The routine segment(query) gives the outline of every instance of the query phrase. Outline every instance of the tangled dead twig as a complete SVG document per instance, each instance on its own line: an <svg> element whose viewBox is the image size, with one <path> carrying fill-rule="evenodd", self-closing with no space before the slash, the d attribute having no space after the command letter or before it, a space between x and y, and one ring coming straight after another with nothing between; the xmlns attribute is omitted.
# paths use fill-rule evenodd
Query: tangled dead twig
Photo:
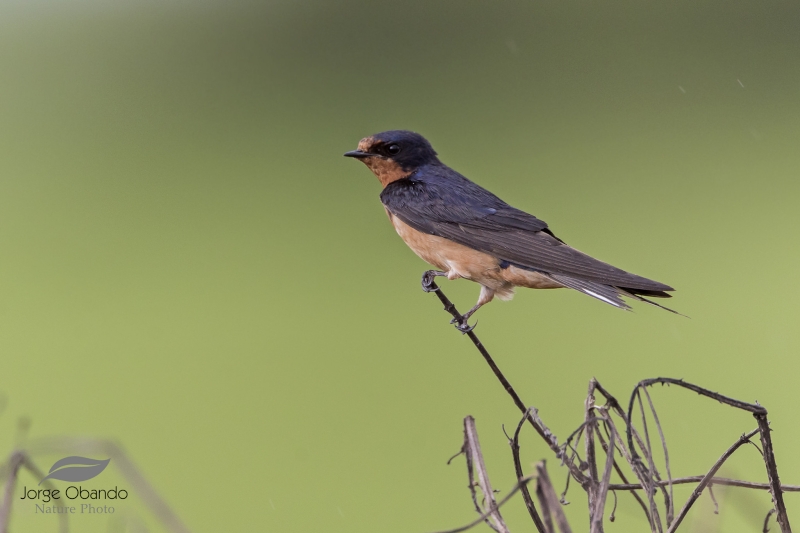
<svg viewBox="0 0 800 533"><path fill-rule="evenodd" d="M782 492L800 492L800 486L781 485L779 478L766 410L763 406L740 401L678 379L657 378L640 381L631 394L627 410L594 378L590 382L581 425L562 445L540 418L536 409L523 402L474 332L461 330L469 337L522 414L513 437L508 437L518 482L512 492L521 491L527 509L539 533L572 533L561 504L542 460L536 467L536 494L539 505L538 510L525 483L531 478L523 476L519 439L522 427L527 422L545 442L570 475L587 494L590 533L602 533L608 492L612 491L616 509L616 491L629 491L642 509L652 533L675 533L700 495L714 484L770 491L774 508L766 515L763 528L767 532L769 518L773 513L782 533L792 533ZM729 406L752 413L757 423L757 428L739 437L702 476L673 478L668 446L664 431L648 389L657 384L679 386ZM467 457L471 493L481 519L449 533L465 530L484 521L499 533L508 531L493 495L481 453L474 419L468 416L465 420L465 440L462 450ZM761 451L769 483L760 483L715 476L723 465L742 445L749 443L757 433L761 442ZM426 273L421 281L425 292L434 292L457 324L463 323L463 317L434 281L434 277ZM648 415L655 424L663 453L666 479L662 479L653 451L648 424ZM696 487L676 515L673 486L697 482ZM634 426L633 413L635 406L640 410L641 428ZM481 489L486 503L482 507L477 501L475 484ZM576 446L583 437L583 458ZM623 425L625 438L620 438L618 423ZM638 480L637 484L628 481L631 472ZM664 498L661 505L655 500L658 493ZM604 399L602 404L596 403L598 394ZM620 483L610 482L615 473ZM510 499L511 492L500 503ZM478 480L473 478L477 468ZM630 472L625 474L624 463Z"/></svg>

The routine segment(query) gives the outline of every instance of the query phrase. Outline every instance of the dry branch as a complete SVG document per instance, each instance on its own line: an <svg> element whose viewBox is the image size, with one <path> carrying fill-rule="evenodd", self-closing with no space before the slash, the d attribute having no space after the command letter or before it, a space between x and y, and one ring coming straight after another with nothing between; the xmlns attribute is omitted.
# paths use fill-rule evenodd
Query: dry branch
<svg viewBox="0 0 800 533"><path fill-rule="evenodd" d="M761 483L717 477L710 480L713 485L729 486L760 490L770 490L771 486L767 483ZM677 478L672 480L672 484L674 485L699 483L705 476L691 476L687 477ZM609 490L616 490L633 491L642 489L642 484L612 484ZM781 485L782 492L800 492L800 486L796 485ZM662 486L667 485L667 481L656 482Z"/></svg>
<svg viewBox="0 0 800 533"><path fill-rule="evenodd" d="M468 530L485 521L488 517L491 511L487 511L479 516L480 517L465 525L454 529L438 531L434 533L460 533ZM525 478L514 486L504 498L497 503L497 509L503 507L507 502L511 500L520 489L522 487L528 484L533 479L533 475L529 477Z"/></svg>
<svg viewBox="0 0 800 533"><path fill-rule="evenodd" d="M510 533L498 509L487 471L485 466L475 425L474 417L469 416L464 419L464 442L462 450L466 456L469 478L469 486L474 504L478 513L487 515L486 523L494 530L499 533ZM485 510L477 498L476 485L480 488L486 507ZM474 478L477 470L477 480Z"/></svg>
<svg viewBox="0 0 800 533"><path fill-rule="evenodd" d="M509 437L509 444L512 450L512 455L518 482L521 482L524 477L520 456L519 437L521 430L529 415L530 409L528 409L523 415L516 428L513 439ZM523 484L521 487L522 496L531 517L539 533L547 533L546 527L536 508L527 485Z"/></svg>
<svg viewBox="0 0 800 533"><path fill-rule="evenodd" d="M560 460L564 461L563 451L559 448L557 440L544 424L540 424L540 419L535 415L535 411L529 411L527 406L523 402L484 346L472 330L461 332L468 336L492 370L521 413L526 414L528 422L553 451ZM422 277L422 287L425 292L434 292L444 306L444 310L451 314L457 323L463 323L463 317L457 310L455 306L444 294L440 287L435 283L433 271L426 271ZM589 482L587 477L569 461L568 466L572 475L582 486Z"/></svg>
<svg viewBox="0 0 800 533"><path fill-rule="evenodd" d="M800 486L780 484L770 432L766 409L759 405L740 401L678 379L657 378L640 381L631 393L627 411L598 381L591 379L582 423L561 445L534 408L526 406L473 331L459 329L468 336L523 415L513 437L509 438L518 485L512 493L522 489L525 504L539 533L555 533L557 527L563 533L572 533L561 506L564 498L559 499L542 462L536 464L537 478L536 494L541 510L540 515L523 481L529 479L524 477L520 457L520 432L526 420L568 470L567 487L571 477L587 492L591 533L602 533L605 507L609 491L629 490L643 509L652 533L675 533L703 490L714 484L770 491L775 509L763 521L766 532L769 516L774 513L782 533L791 532L782 492L800 492ZM759 428L740 437L703 476L672 477L672 466L666 437L648 388L656 384L676 385L735 408L753 413ZM762 453L769 483L762 483L714 477L724 462L756 433L760 435ZM475 432L465 440L470 478L473 479L473 465L478 465L478 483L484 495L491 491ZM663 451L666 480L662 479L653 453L642 394L646 396L650 414L656 426ZM457 324L463 324L463 317L434 281L434 276L427 271L421 280L425 292L434 292ZM493 498L487 497L488 509L482 510L472 488L476 507L483 517L472 525L489 518L495 531L506 531ZM674 519L673 485L699 483ZM637 403L641 417L641 433L633 424L632 413ZM658 491L662 493L666 522L662 524L661 513L655 497ZM640 483L630 483L621 465L626 463ZM598 442L605 456L602 476L598 467ZM582 438L584 442L585 461L572 442ZM621 439L615 419L621 420L627 439ZM603 395L605 405L596 405L595 393ZM468 424L474 431L474 420L469 416L465 421L465 434ZM623 483L610 483L614 472ZM637 492L643 490L646 501ZM511 492L501 503L511 498Z"/></svg>
<svg viewBox="0 0 800 533"><path fill-rule="evenodd" d="M702 479L682 508L675 520L672 522L668 533L674 533L686 515L688 511L699 497L704 489L710 482L718 470L731 455L742 445L748 442L750 438L760 431L756 429L740 437L717 461Z"/></svg>
<svg viewBox="0 0 800 533"><path fill-rule="evenodd" d="M549 513L552 515L561 533L573 533L564 513L559 499L548 474L545 461L541 461L536 464L537 480L537 494L542 493L542 499L546 502Z"/></svg>

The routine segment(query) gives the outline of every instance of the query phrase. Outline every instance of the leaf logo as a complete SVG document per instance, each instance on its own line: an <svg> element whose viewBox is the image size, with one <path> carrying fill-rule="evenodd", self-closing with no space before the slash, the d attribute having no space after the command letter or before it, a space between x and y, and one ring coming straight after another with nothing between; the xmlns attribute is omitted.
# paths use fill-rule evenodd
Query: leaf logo
<svg viewBox="0 0 800 533"><path fill-rule="evenodd" d="M53 464L49 471L49 474L40 481L39 485L47 479L54 479L71 482L82 482L93 478L100 474L106 467L111 459L99 460L77 456L70 456L62 459Z"/></svg>

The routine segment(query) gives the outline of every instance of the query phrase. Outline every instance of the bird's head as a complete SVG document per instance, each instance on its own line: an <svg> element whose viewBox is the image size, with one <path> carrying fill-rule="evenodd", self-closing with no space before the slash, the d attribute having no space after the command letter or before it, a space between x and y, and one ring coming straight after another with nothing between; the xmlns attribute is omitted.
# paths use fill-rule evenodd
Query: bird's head
<svg viewBox="0 0 800 533"><path fill-rule="evenodd" d="M384 187L390 183L407 177L418 168L424 165L438 162L437 155L428 141L420 135L414 132L403 130L392 130L366 137L359 142L357 150L346 152L345 156L359 159L366 164L379 179Z"/></svg>

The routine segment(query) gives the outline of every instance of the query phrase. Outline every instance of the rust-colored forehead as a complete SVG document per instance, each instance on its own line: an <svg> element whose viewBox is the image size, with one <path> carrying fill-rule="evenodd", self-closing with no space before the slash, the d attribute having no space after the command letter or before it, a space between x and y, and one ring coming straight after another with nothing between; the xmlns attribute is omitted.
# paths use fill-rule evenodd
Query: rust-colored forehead
<svg viewBox="0 0 800 533"><path fill-rule="evenodd" d="M374 136L370 136L362 139L358 144L358 150L366 152L370 150L370 148L374 145L375 141Z"/></svg>

